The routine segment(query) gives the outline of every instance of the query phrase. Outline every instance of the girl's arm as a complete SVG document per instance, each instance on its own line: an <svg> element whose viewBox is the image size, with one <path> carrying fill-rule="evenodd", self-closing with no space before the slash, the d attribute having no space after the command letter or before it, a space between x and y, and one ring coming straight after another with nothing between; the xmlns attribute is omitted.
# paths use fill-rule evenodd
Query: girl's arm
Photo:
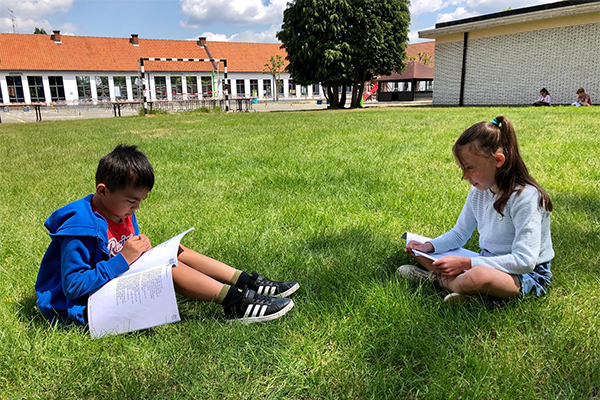
<svg viewBox="0 0 600 400"><path fill-rule="evenodd" d="M89 294L117 276L129 269L129 265L123 256L120 253L106 261L100 261L92 265L91 261L94 257L94 253L99 251L97 244L97 238L89 237L65 237L62 241L61 252L62 256L61 261L61 277L63 290L67 298L75 299Z"/></svg>
<svg viewBox="0 0 600 400"><path fill-rule="evenodd" d="M514 226L514 237L512 241L511 252L505 255L486 257L475 257L471 259L471 266L481 265L487 266L512 274L524 274L532 271L537 263L540 253L542 238L542 218L545 211L538 206L539 194L535 188L528 186L518 196L514 194L507 204L506 210L509 214Z"/></svg>
<svg viewBox="0 0 600 400"><path fill-rule="evenodd" d="M438 253L447 251L459 248L465 245L469 238L471 237L474 230L477 225L477 221L473 209L472 205L475 188L471 188L464 205L455 225L451 230L436 238L430 241L434 248L434 251Z"/></svg>

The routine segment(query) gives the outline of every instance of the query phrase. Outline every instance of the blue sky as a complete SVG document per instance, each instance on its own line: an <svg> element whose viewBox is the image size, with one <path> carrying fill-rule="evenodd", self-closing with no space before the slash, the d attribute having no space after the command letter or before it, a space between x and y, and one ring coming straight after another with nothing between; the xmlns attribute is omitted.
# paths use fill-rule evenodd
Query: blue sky
<svg viewBox="0 0 600 400"><path fill-rule="evenodd" d="M57 28L64 34L87 36L128 37L135 32L142 38L185 40L205 36L208 40L250 42L277 42L276 33L280 28L285 7L289 0L90 0L2 0L0 6L0 32L13 32L13 15L17 33L32 33L35 27L43 28L49 33ZM413 0L410 7L411 21L409 37L411 43L419 42L417 31L431 28L437 23L500 11L510 7L514 9L551 2L555 0Z"/></svg>

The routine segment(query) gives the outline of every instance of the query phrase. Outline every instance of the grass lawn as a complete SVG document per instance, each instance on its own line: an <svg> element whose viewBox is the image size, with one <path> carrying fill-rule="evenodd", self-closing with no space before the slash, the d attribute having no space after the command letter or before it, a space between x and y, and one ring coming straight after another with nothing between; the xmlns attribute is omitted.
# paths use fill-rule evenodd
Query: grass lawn
<svg viewBox="0 0 600 400"><path fill-rule="evenodd" d="M503 108L385 108L350 111L232 114L187 114L96 120L0 125L0 398L244 399L600 399L600 186L600 107ZM157 183L137 214L142 231L156 244L193 225L197 231L184 237L183 244L243 270L257 270L274 279L298 279L302 289L294 296L295 308L283 318L269 323L247 325L225 323L220 306L179 299L182 322L93 341L83 328L50 326L36 310L34 285L39 263L50 240L42 224L54 209L94 191L94 175L98 160L120 143L139 144L155 167ZM469 189L453 159L450 147L461 132L471 124L503 114L513 120L528 169L554 200L552 231L556 257L551 265L555 276L548 296L492 305L479 301L452 307L442 304L443 293L432 285L416 285L395 280L395 268L410 261L400 236L406 230L434 237L453 227ZM478 250L474 237L466 247Z"/></svg>

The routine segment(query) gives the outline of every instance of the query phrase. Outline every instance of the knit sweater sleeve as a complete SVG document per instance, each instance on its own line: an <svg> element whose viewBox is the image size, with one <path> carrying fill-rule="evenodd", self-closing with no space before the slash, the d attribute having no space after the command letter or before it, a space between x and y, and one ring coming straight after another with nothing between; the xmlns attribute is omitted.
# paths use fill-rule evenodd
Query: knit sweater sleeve
<svg viewBox="0 0 600 400"><path fill-rule="evenodd" d="M509 250L504 254L476 257L471 259L471 266L486 266L512 274L524 274L532 271L537 263L540 254L542 231L542 215L545 211L538 206L540 193L534 188L528 185L518 194L513 194L507 203L504 213L506 218L510 218L514 227L514 231ZM497 231L492 233L498 238L506 237L508 232Z"/></svg>
<svg viewBox="0 0 600 400"><path fill-rule="evenodd" d="M436 238L430 241L433 246L436 253L440 253L459 248L465 245L471 236L477 224L476 217L473 208L473 197L475 192L472 188L468 195L462 210L455 225L451 230Z"/></svg>

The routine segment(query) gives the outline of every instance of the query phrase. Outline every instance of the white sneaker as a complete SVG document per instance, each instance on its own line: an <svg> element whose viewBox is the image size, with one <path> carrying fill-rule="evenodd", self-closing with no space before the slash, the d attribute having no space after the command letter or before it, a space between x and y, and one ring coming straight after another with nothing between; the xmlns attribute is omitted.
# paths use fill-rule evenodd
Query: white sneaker
<svg viewBox="0 0 600 400"><path fill-rule="evenodd" d="M437 279L435 275L431 272L414 265L402 265L397 269L396 273L399 280L404 279L416 282L435 282Z"/></svg>
<svg viewBox="0 0 600 400"><path fill-rule="evenodd" d="M473 296L454 292L452 292L445 296L444 301L445 303L450 304L459 304L463 303L468 302L473 299Z"/></svg>

